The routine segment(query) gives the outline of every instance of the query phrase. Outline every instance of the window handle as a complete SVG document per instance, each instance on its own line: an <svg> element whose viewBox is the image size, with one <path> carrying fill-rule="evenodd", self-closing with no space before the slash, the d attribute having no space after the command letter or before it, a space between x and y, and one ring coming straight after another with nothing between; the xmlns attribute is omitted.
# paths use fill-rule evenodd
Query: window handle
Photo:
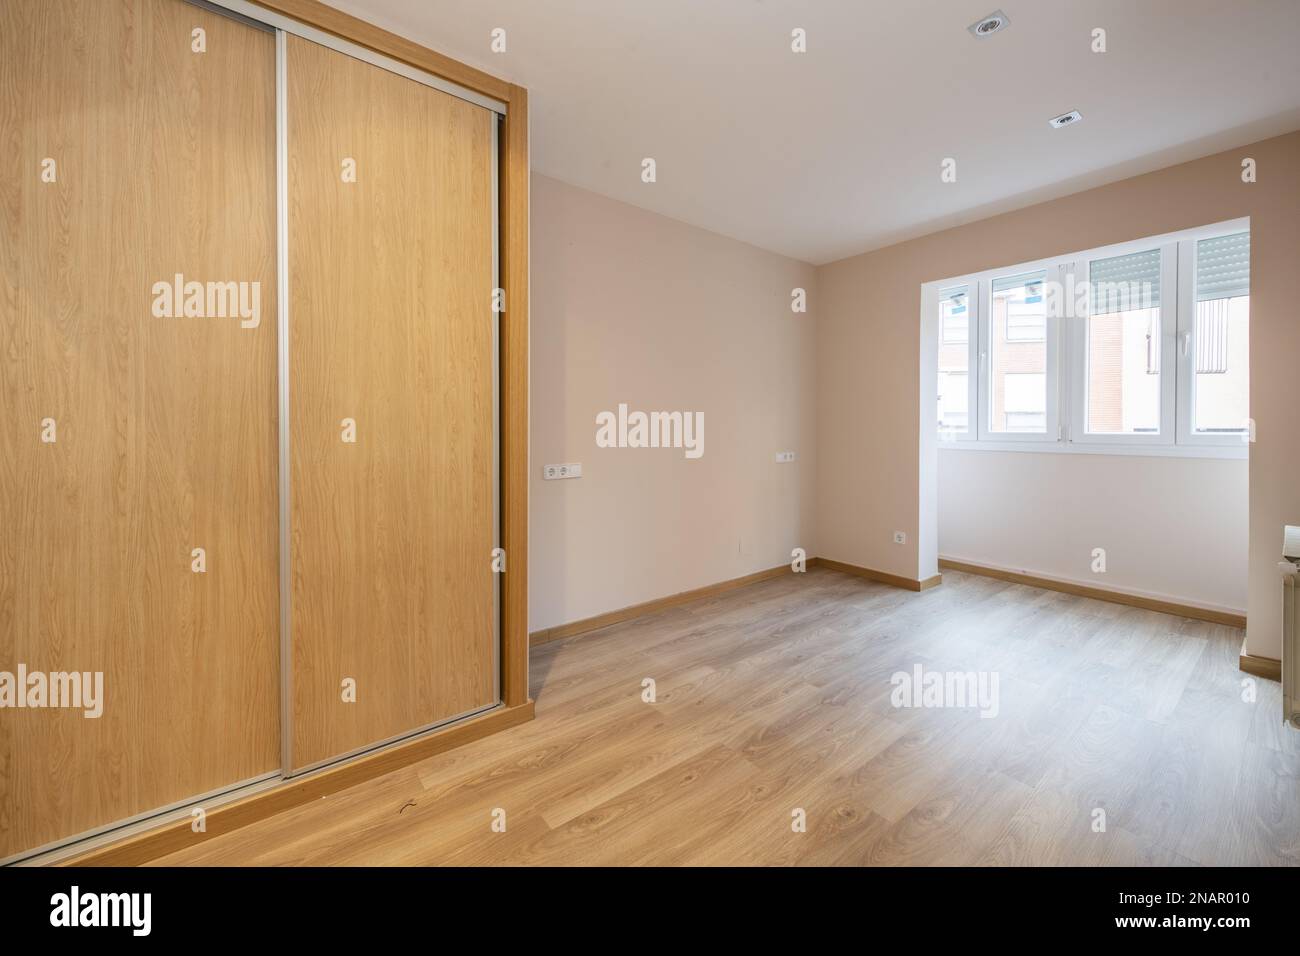
<svg viewBox="0 0 1300 956"><path fill-rule="evenodd" d="M1180 353L1181 357L1186 358L1189 353L1191 334L1189 331L1185 331L1180 334Z"/></svg>

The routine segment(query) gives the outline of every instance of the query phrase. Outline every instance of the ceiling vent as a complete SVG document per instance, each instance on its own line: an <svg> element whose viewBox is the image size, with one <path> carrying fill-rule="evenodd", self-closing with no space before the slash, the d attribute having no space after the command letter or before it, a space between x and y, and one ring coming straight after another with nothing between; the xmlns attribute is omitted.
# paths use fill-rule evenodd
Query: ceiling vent
<svg viewBox="0 0 1300 956"><path fill-rule="evenodd" d="M967 28L975 37L986 37L1000 31L1009 25L1009 18L1001 10L997 10L981 19Z"/></svg>
<svg viewBox="0 0 1300 956"><path fill-rule="evenodd" d="M1081 115L1077 110L1060 115L1049 120L1050 127L1058 129L1070 125L1074 125L1083 119Z"/></svg>

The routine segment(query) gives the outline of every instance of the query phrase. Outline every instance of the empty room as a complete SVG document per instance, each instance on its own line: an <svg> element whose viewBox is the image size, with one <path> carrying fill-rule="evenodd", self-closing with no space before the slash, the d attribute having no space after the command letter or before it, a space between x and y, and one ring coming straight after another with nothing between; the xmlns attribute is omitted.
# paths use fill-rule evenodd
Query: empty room
<svg viewBox="0 0 1300 956"><path fill-rule="evenodd" d="M1300 263L1300 5L1290 0L1088 0L879 2L863 0L0 0L0 855L13 893L41 889L36 921L57 928L108 924L92 867L148 867L121 884L150 892L161 933L172 893L203 892L213 868L325 868L321 893L352 893L351 868L462 867L853 867L942 876L980 867L988 894L1079 886L1078 916L1107 922L1141 916L1249 927L1252 883L1300 863L1300 660L1294 597L1300 558L1297 275ZM1134 874L1170 867L1221 869L1151 901ZM251 882L247 906L288 906L279 884Z"/></svg>

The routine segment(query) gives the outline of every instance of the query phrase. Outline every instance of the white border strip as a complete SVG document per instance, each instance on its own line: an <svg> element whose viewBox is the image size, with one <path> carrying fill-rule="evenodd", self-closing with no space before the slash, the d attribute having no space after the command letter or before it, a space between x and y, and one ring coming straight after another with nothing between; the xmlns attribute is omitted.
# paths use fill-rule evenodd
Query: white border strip
<svg viewBox="0 0 1300 956"><path fill-rule="evenodd" d="M289 258L287 86L287 34L279 29L276 33L276 156L277 176L276 199L277 236L277 323L279 482L279 560L281 709L281 767L287 773L291 765L293 738L292 730L291 533L290 495L291 491L289 321Z"/></svg>

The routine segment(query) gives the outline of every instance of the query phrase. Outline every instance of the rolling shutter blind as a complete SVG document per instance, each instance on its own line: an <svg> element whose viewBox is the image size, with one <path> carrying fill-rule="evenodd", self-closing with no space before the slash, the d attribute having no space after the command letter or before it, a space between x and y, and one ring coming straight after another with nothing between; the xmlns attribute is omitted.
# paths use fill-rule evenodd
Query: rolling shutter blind
<svg viewBox="0 0 1300 956"><path fill-rule="evenodd" d="M1160 281L1161 253L1159 248L1126 255L1094 260L1089 265L1092 305L1090 314L1099 315L1141 309L1158 308L1160 304Z"/></svg>
<svg viewBox="0 0 1300 956"><path fill-rule="evenodd" d="M1197 241L1196 284L1196 302L1249 295L1249 273L1250 233L1245 232L1236 234Z"/></svg>
<svg viewBox="0 0 1300 956"><path fill-rule="evenodd" d="M1042 284L1046 277L1046 271L1039 271L995 279L992 285L993 295L1010 290L1025 288L1025 301L1031 303L1040 301L1042 293Z"/></svg>

